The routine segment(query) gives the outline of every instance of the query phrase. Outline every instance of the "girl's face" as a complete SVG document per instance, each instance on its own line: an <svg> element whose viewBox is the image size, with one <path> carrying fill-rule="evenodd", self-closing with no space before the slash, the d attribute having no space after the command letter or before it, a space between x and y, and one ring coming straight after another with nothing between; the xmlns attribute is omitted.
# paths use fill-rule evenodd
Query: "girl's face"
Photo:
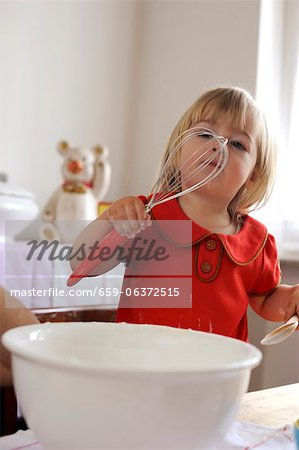
<svg viewBox="0 0 299 450"><path fill-rule="evenodd" d="M221 136L227 139L228 157L227 163L222 171L216 178L208 183L205 187L199 188L198 193L207 193L216 199L223 200L228 204L235 196L239 190L244 184L249 188L254 176L253 172L256 162L257 153L255 132L253 127L243 130L234 127L225 119L220 119L213 123L203 120L193 126L195 128L200 127L211 131L216 135ZM209 175L215 168L218 159L217 155L213 162L198 173L194 177L190 177L186 168L189 166L189 160L196 161L198 157L200 162L205 159L218 149L220 144L208 133L187 140L182 148L179 166L181 172L182 188L183 190Z"/></svg>

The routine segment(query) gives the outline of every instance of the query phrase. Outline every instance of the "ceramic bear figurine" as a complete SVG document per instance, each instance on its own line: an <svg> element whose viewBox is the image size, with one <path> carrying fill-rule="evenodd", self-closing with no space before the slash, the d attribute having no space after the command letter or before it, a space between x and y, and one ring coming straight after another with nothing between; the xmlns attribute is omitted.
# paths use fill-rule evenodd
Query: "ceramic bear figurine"
<svg viewBox="0 0 299 450"><path fill-rule="evenodd" d="M59 153L64 157L61 169L64 180L62 185L53 193L42 212L42 219L47 223L43 223L40 231L42 239L52 240L56 239L61 242L72 243L82 228L86 226L88 221L94 220L97 216L98 206L98 202L103 199L109 187L111 176L111 168L108 159L109 149L99 146L94 146L93 148L83 147L70 147L66 141L60 141L57 146Z"/></svg>

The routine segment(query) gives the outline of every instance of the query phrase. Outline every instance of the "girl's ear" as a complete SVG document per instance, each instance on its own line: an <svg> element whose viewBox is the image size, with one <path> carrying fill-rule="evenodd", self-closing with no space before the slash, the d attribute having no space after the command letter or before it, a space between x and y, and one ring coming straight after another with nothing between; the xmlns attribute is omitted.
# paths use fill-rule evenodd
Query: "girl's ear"
<svg viewBox="0 0 299 450"><path fill-rule="evenodd" d="M256 180L256 173L253 169L253 171L245 183L246 188L249 189L250 189Z"/></svg>

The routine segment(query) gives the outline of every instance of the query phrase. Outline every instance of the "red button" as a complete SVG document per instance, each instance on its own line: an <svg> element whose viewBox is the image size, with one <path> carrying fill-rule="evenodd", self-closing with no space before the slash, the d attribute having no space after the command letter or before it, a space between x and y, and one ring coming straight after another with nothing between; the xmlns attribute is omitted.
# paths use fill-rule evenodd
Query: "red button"
<svg viewBox="0 0 299 450"><path fill-rule="evenodd" d="M217 244L216 244L215 240L211 239L210 239L206 241L206 247L207 249L212 251L216 249Z"/></svg>
<svg viewBox="0 0 299 450"><path fill-rule="evenodd" d="M207 273L211 272L212 268L212 264L209 262L205 261L201 263L201 268L202 272L207 274Z"/></svg>

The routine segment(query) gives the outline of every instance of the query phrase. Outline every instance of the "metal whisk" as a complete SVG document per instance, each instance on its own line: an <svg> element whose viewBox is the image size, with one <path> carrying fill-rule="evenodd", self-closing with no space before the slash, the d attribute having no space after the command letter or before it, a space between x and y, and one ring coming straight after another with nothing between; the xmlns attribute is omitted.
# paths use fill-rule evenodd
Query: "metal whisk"
<svg viewBox="0 0 299 450"><path fill-rule="evenodd" d="M194 127L183 132L175 141L162 164L157 180L152 190L149 201L145 206L146 213L149 213L156 206L187 194L196 190L210 182L224 169L228 159L227 138L217 135L211 130L200 127ZM67 282L67 286L72 286L83 278L91 273L101 265L101 261L97 256L104 247L112 248L123 245L128 239L126 236L121 236L113 228L99 244L93 255L92 259L88 257L77 266Z"/></svg>

